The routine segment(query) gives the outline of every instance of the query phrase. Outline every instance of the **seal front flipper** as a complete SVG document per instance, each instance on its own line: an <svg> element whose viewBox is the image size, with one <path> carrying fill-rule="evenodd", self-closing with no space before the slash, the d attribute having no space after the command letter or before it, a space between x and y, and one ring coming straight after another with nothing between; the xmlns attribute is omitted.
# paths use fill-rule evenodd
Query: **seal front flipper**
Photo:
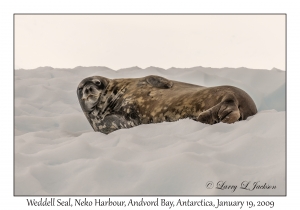
<svg viewBox="0 0 300 210"><path fill-rule="evenodd" d="M173 86L173 82L165 78L158 76L152 75L150 75L146 77L145 78L148 84L152 85L154 87L162 89L168 89L172 87Z"/></svg>
<svg viewBox="0 0 300 210"><path fill-rule="evenodd" d="M134 115L126 116L118 114L109 114L111 115L107 115L104 119L94 123L95 127L96 127L95 131L99 131L105 134L108 134L119 129L128 128L130 128L136 126L140 124L136 119L132 119L130 118Z"/></svg>

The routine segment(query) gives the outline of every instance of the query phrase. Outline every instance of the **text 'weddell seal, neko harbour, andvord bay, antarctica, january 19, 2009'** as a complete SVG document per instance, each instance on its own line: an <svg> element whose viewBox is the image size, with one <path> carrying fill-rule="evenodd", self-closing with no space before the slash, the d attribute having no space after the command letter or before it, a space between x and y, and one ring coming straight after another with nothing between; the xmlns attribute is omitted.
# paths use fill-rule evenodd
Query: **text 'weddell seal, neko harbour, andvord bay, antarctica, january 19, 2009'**
<svg viewBox="0 0 300 210"><path fill-rule="evenodd" d="M167 79L159 76L152 75L140 78L110 79L99 76L94 76L86 78L79 83L77 90L78 98L82 109L89 122L94 130L107 134L119 129L132 127L144 124L176 121L180 119L189 118L207 124L213 124L221 122L228 123L233 123L240 120L244 120L258 112L255 104L251 97L244 91L236 87L230 86L205 87Z"/></svg>

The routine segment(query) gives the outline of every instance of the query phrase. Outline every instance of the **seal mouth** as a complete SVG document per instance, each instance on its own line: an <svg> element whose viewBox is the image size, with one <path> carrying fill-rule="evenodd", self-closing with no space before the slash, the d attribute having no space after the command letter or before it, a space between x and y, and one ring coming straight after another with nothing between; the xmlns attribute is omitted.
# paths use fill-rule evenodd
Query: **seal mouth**
<svg viewBox="0 0 300 210"><path fill-rule="evenodd" d="M82 100L86 101L84 100L88 101L90 97L95 97L95 98L99 97L100 94L97 95L93 94L89 94L89 95L85 97L84 95L82 98Z"/></svg>

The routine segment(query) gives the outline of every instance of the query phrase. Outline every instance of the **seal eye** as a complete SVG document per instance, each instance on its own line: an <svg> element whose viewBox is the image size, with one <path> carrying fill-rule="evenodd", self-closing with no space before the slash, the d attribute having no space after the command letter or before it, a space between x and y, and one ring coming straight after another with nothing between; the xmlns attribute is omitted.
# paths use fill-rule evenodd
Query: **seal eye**
<svg viewBox="0 0 300 210"><path fill-rule="evenodd" d="M96 81L95 83L98 87L99 85L100 87L101 83L100 81Z"/></svg>

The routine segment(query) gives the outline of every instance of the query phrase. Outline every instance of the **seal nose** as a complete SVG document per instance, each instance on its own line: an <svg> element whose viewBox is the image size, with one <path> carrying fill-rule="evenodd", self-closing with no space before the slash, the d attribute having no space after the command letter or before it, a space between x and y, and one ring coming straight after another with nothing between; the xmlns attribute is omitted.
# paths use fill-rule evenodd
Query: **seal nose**
<svg viewBox="0 0 300 210"><path fill-rule="evenodd" d="M90 85L90 87L86 88L84 92L86 93L84 94L87 94L93 91L93 89Z"/></svg>

